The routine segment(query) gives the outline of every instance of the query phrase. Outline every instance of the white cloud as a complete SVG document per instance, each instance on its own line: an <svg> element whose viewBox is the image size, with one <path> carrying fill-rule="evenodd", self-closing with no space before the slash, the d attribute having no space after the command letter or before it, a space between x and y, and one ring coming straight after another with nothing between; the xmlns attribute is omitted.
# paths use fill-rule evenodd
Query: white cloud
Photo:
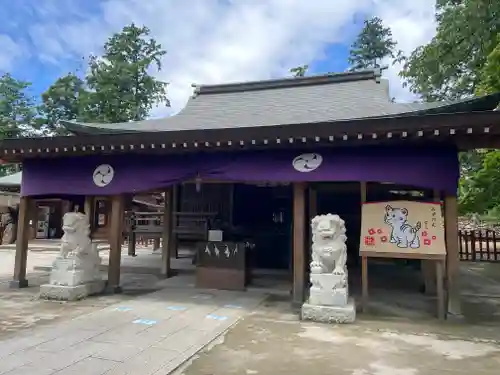
<svg viewBox="0 0 500 375"><path fill-rule="evenodd" d="M11 70L16 59L26 56L25 52L22 46L14 41L10 36L4 34L0 34L0 73L5 71L9 71Z"/></svg>
<svg viewBox="0 0 500 375"><path fill-rule="evenodd" d="M322 58L329 43L351 43L349 26L359 13L380 15L393 30L393 34L400 43L399 47L407 53L433 36L433 7L435 0L358 0L342 1L320 0L201 0L180 1L176 0L108 0L100 2L100 14L89 14L83 9L75 9L77 2L66 0L65 4L72 4L71 17L64 17L58 7L54 11L53 0L49 0L48 6L43 8L44 20L31 25L29 30L39 58L63 64L65 60L87 55L98 50L109 35L131 22L150 27L155 38L168 52L163 63L164 69L157 74L160 79L170 82L169 93L173 109L155 111L155 115L175 112L183 107L192 90L191 83L213 84L227 82L263 79L288 75L288 68ZM392 78L392 95L404 100L410 98L407 91L401 89L396 69L392 67L386 74ZM55 15L51 18L46 15L51 12Z"/></svg>

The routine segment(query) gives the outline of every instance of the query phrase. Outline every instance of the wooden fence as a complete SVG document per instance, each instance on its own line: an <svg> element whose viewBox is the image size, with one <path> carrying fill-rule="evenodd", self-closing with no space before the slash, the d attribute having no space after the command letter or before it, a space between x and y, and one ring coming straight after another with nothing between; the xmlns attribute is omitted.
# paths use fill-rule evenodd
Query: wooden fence
<svg viewBox="0 0 500 375"><path fill-rule="evenodd" d="M498 235L492 230L483 229L481 230L460 230L459 233L460 255L460 260L465 261L492 262L500 262L500 235Z"/></svg>

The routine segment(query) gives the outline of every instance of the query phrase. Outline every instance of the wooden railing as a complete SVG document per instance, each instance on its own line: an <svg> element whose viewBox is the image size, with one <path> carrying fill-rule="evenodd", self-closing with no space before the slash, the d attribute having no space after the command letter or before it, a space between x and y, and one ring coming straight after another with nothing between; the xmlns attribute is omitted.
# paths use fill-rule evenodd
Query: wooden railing
<svg viewBox="0 0 500 375"><path fill-rule="evenodd" d="M206 240L207 238L210 221L217 215L216 213L200 212L174 212L173 215L174 218L173 223L173 232L179 239L200 240Z"/></svg>
<svg viewBox="0 0 500 375"><path fill-rule="evenodd" d="M163 212L127 212L125 216L125 237L128 242L129 233L135 233L135 241L146 245L155 239L161 238L163 230ZM193 213L189 212L173 212L173 223L172 231L174 235L181 239L198 240L206 240L211 220L217 215L216 213L200 212Z"/></svg>
<svg viewBox="0 0 500 375"><path fill-rule="evenodd" d="M134 212L128 211L125 216L125 221L124 242L127 244L132 237L135 243L140 245L147 246L156 242L156 246L159 246L159 241L162 235L163 227L163 212Z"/></svg>
<svg viewBox="0 0 500 375"><path fill-rule="evenodd" d="M500 236L492 230L483 229L479 230L460 230L459 232L460 260L465 261L492 262L500 262Z"/></svg>

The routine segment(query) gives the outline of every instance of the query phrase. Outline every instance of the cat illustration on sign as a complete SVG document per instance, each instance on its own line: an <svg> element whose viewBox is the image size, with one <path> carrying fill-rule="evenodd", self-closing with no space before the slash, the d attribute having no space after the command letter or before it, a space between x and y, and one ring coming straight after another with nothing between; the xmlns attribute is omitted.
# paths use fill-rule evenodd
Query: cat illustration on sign
<svg viewBox="0 0 500 375"><path fill-rule="evenodd" d="M408 221L408 210L405 208L394 208L387 204L386 211L383 221L391 227L390 243L396 243L399 248L411 248L416 249L420 247L420 240L418 234L421 228L421 223L419 220L413 227Z"/></svg>

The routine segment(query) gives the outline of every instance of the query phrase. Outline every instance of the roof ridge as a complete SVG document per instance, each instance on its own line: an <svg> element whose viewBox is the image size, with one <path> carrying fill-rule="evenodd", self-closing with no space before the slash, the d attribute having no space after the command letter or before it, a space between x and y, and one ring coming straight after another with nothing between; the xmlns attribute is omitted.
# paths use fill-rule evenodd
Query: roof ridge
<svg viewBox="0 0 500 375"><path fill-rule="evenodd" d="M274 79L261 80L209 85L203 85L191 84L194 89L193 98L199 95L210 94L229 93L246 91L263 90L304 86L327 84L366 80L374 80L378 83L381 77L381 68L363 70L350 72L332 73L302 77L289 77Z"/></svg>

